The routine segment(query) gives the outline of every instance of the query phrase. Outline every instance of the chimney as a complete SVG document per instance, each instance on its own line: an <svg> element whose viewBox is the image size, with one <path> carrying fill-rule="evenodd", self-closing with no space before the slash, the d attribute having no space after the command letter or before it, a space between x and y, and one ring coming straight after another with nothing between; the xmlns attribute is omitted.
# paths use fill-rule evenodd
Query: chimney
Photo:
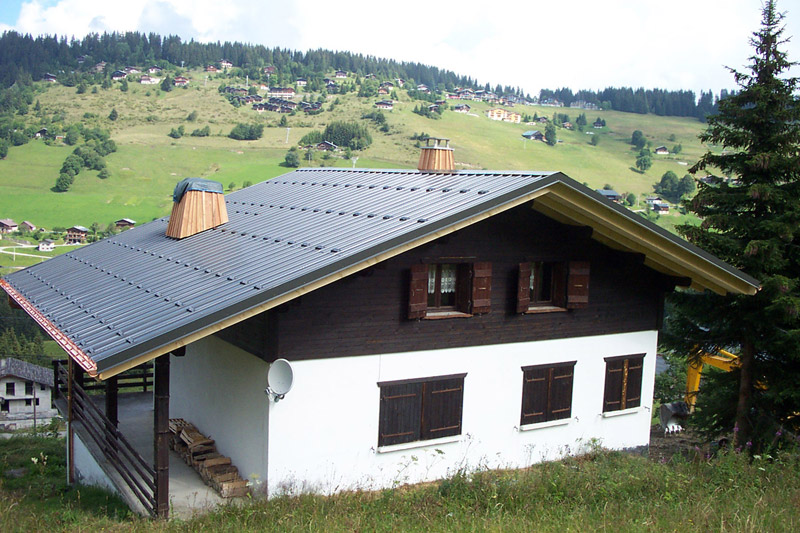
<svg viewBox="0 0 800 533"><path fill-rule="evenodd" d="M426 146L422 147L418 166L418 170L425 172L451 172L455 171L453 149L449 147L449 139L429 137L426 141Z"/></svg>
<svg viewBox="0 0 800 533"><path fill-rule="evenodd" d="M166 232L167 236L177 239L181 239L218 226L227 222L228 219L222 184L214 181L197 178L186 178L177 184L173 193L173 206Z"/></svg>

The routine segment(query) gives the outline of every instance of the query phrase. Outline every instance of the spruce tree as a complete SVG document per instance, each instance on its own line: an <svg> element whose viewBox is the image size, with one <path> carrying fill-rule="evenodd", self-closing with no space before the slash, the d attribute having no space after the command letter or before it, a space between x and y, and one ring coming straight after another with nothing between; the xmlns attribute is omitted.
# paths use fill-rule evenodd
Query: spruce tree
<svg viewBox="0 0 800 533"><path fill-rule="evenodd" d="M676 292L671 298L663 340L670 348L689 351L694 347L710 352L721 347L738 353L740 362L735 420L729 419L717 428L734 429L738 446L770 442L783 426L800 426L796 413L800 403L800 107L797 78L785 76L793 64L781 48L787 41L783 37L783 14L778 12L774 0L768 0L763 8L761 26L750 41L755 51L744 73L729 68L740 91L719 102L719 114L708 117L708 128L699 138L705 143L723 147L724 151L705 154L689 171L712 173L712 183L700 183L698 194L686 206L704 220L700 226L684 225L678 230L689 240L761 281L761 290L754 296L688 292ZM723 420L725 406L718 406L718 420Z"/></svg>

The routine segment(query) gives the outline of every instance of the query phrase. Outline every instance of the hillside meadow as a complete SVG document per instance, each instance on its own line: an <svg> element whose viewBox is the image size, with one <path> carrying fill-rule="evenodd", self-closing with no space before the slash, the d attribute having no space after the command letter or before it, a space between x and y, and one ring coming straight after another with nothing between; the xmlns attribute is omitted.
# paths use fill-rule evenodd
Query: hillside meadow
<svg viewBox="0 0 800 533"><path fill-rule="evenodd" d="M81 171L68 193L55 192L53 188L62 162L73 149L58 142L50 146L38 139L10 150L7 159L0 161L0 218L28 220L41 227L99 224L102 228L122 217L144 222L169 214L174 183L185 177L203 177L219 181L227 188L268 179L292 170L282 164L287 150L310 131L323 129L330 121L360 121L363 114L372 112L378 97L360 98L353 94L325 96L325 112L315 116L287 116L289 128L278 126L282 114L267 112L259 114L248 106L234 107L217 91L220 84L240 85L244 80L210 77L199 71L191 71L191 87L164 92L155 87L131 83L124 93L116 82L112 87L78 95L75 88L42 84L36 97L41 108L28 114L29 124L55 120L109 130L119 150L106 158L111 177L101 180L94 171ZM707 148L696 139L704 126L695 119L601 111L585 111L589 124L585 132L558 129L559 143L555 147L522 138L521 133L544 126L489 121L485 112L495 106L480 102L469 102L472 111L467 115L447 110L438 121L411 112L418 103L400 89L394 111L385 113L389 127L387 134L370 125L374 142L364 151L354 152L355 162L343 159L341 153L301 164L311 166L353 166L361 168L415 168L420 153L411 136L418 133L450 138L458 168L465 170L494 169L560 171L596 189L608 184L620 192L631 192L641 199L668 169L682 176ZM679 155L653 156L653 167L643 174L633 169L636 153L629 143L632 131L641 129L653 147L683 145ZM264 136L256 141L235 141L226 136L237 122L264 124ZM523 114L553 117L554 112L567 114L573 122L581 110L534 106L516 106L513 110ZM187 135L175 140L167 135L171 129L183 126ZM188 134L208 125L210 137L193 137ZM598 117L605 119L607 127L597 130L590 125ZM684 217L663 217L661 223L668 227ZM107 118L113 108L119 114L116 122ZM590 143L592 136L600 138L596 146ZM194 121L186 120L193 111L197 117ZM299 96L316 99L319 95L303 95ZM333 111L326 110L338 99Z"/></svg>

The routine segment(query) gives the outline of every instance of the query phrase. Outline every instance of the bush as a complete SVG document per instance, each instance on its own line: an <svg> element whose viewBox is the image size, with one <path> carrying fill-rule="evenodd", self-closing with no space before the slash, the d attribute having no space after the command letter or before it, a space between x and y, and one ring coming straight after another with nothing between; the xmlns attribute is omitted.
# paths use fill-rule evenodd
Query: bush
<svg viewBox="0 0 800 533"><path fill-rule="evenodd" d="M261 124L254 124L248 125L239 123L231 131L228 136L233 139L238 140L255 140L260 139L263 135L264 126Z"/></svg>
<svg viewBox="0 0 800 533"><path fill-rule="evenodd" d="M210 135L210 128L207 124L206 126L200 129L196 129L192 131L191 136L198 137L206 137Z"/></svg>
<svg viewBox="0 0 800 533"><path fill-rule="evenodd" d="M113 108L108 116L109 120L114 121L116 121L118 117L118 113L116 109L114 108Z"/></svg>
<svg viewBox="0 0 800 533"><path fill-rule="evenodd" d="M300 160L296 149L290 149L287 153L285 157L285 165L292 168L298 168L300 165Z"/></svg>
<svg viewBox="0 0 800 533"><path fill-rule="evenodd" d="M71 175L62 172L56 182L55 189L60 192L64 192L68 191L74 180L74 179Z"/></svg>

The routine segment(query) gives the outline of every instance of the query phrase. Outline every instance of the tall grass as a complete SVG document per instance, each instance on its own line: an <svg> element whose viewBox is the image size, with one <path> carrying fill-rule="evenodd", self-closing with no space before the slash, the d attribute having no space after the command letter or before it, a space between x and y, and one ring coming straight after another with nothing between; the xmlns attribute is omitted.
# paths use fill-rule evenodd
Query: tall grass
<svg viewBox="0 0 800 533"><path fill-rule="evenodd" d="M800 456L796 451L752 458L745 454L722 453L713 458L676 456L673 460L659 464L640 456L597 450L587 455L510 471L459 472L439 482L375 492L352 492L329 497L309 495L245 501L192 519L157 522L123 515L108 497L95 497L91 505L75 496L86 488L70 489L56 483L50 490L32 482L30 488L0 484L0 522L20 531L72 529L130 531L386 531L518 531L523 532L606 531L797 531L800 527ZM40 445L26 440L22 463L44 445L51 456L60 454L49 440ZM6 443L0 443L0 469L6 469Z"/></svg>

